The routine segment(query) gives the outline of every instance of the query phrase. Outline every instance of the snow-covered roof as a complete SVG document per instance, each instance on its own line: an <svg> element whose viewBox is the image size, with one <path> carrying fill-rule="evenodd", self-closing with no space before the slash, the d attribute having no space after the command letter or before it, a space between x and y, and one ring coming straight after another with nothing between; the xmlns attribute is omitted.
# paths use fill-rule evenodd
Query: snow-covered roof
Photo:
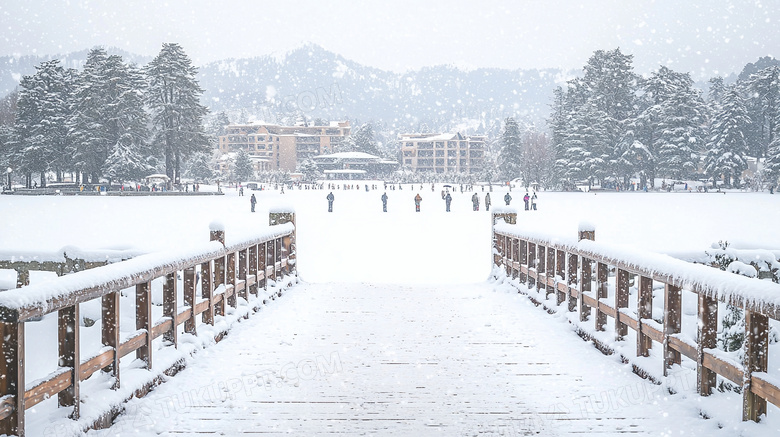
<svg viewBox="0 0 780 437"><path fill-rule="evenodd" d="M366 153L362 152L341 152L327 155L319 155L314 158L322 158L345 159L381 159L380 157Z"/></svg>
<svg viewBox="0 0 780 437"><path fill-rule="evenodd" d="M364 170L346 169L339 169L335 170L325 170L324 173L327 174L363 174L368 173Z"/></svg>

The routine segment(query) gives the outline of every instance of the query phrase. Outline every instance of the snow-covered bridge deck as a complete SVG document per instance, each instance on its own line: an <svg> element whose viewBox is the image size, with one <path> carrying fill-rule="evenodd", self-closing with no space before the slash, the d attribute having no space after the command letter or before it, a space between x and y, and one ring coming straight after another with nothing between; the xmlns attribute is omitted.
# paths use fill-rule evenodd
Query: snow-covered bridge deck
<svg viewBox="0 0 780 437"><path fill-rule="evenodd" d="M630 366L623 365L579 339L562 320L550 316L521 295L495 291L491 284L435 286L428 285L302 284L232 331L224 341L200 352L186 369L142 399L133 399L111 429L93 432L89 435L136 436L181 435L371 435L426 436L617 434L626 433L656 435L675 430L701 435L716 424L698 418L694 403L685 404L631 373Z"/></svg>

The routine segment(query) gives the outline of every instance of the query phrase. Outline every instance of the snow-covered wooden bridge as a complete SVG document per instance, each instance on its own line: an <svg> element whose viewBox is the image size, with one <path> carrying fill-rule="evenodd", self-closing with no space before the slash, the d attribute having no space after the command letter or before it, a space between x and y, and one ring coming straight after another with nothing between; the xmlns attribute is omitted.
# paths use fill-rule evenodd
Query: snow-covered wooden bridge
<svg viewBox="0 0 780 437"><path fill-rule="evenodd" d="M85 271L65 278L67 285L52 289L50 286L31 288L32 294L9 293L5 299L3 352L6 356L0 403L3 424L12 433L47 437L79 435L85 426L109 426L88 432L88 436L216 435L410 435L410 436L618 435L774 435L777 422L744 423L743 394L699 397L703 383L712 384L711 373L696 372L700 366L681 359L694 354L696 346L682 331L680 273L697 280L685 286L693 289L711 280L688 272L637 271L637 265L647 260L636 256L628 264L608 259L604 248L585 244L586 252L571 244L556 243L518 232L507 224L496 227L493 279L471 283L302 282L294 275L296 239L292 225L271 230L261 237L222 245L211 244L179 260L139 256L132 266L115 268L121 279ZM16 361L18 350L25 351L25 324L43 314L59 312L59 367L53 375L25 384L24 360ZM745 386L760 394L751 399L748 410L774 408L777 373L766 367L766 328L748 342L764 361L743 369L713 348L699 348L716 370L734 380L738 371L748 375ZM103 299L102 349L81 360L77 302ZM652 322L653 296L648 303L645 277L670 283L661 295L665 326ZM122 309L122 317L134 313L137 329L121 334L119 290L135 285L131 310ZM619 352L608 357L576 335L591 314L596 330L590 333L602 348ZM436 254L457 269L460 256L473 262L486 253L463 250ZM775 303L744 304L759 317L774 316ZM364 240L360 257L379 259L383 248ZM151 302L155 282L160 286L162 311L154 314ZM726 279L726 287L752 286L746 278ZM344 257L355 247L327 257L357 264L362 261ZM621 350L633 342L640 346L631 358ZM56 395L60 408L44 409L48 398ZM627 274L636 280L629 300ZM657 382L640 378L634 372L638 368ZM661 339L663 347L652 349L652 341ZM157 386L147 394L150 377ZM432 245L428 257L442 249ZM216 336L221 342L203 347ZM64 419L63 409L77 420ZM22 397L13 390L26 388Z"/></svg>

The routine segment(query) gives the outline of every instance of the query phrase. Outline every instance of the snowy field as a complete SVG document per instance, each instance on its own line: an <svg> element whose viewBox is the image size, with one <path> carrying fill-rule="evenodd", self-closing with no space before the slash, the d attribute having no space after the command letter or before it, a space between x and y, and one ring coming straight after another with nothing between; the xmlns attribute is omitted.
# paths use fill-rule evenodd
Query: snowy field
<svg viewBox="0 0 780 437"><path fill-rule="evenodd" d="M327 213L326 190L247 191L242 198L235 189L226 189L226 196L180 197L130 197L0 196L0 253L46 253L71 245L83 249L129 249L148 252L184 247L208 239L208 224L216 220L225 224L228 242L243 229L268 225L267 209L290 204L297 212L298 270L305 289L293 292L294 299L314 284L347 289L357 293L378 287L392 291L412 287L421 292L451 287L462 294L475 293L481 299L493 299L484 291L491 271L490 246L490 218L484 207L484 190L477 188L481 203L479 212L471 211L471 192L453 193L452 213L446 213L440 187L403 185L403 190L388 190L388 213L383 214L379 191L334 189L334 213ZM569 238L575 236L581 220L596 224L596 240L667 253L702 252L721 239L739 247L780 249L780 232L776 223L780 213L780 196L766 193L539 193L538 211L522 211L522 191L514 190L512 206L519 208L518 225ZM717 418L740 429L718 435L776 435L778 421L770 419L771 428L738 424L739 402L732 400L733 407ZM28 348L27 383L49 374L56 365L56 357L31 361ZM307 305L299 302L287 308L285 298L275 304L282 317L293 317ZM689 435L704 435L710 424L700 425L695 412L686 409L680 417L700 431ZM641 428L655 435L678 434L673 427ZM89 356L100 348L83 338L81 356ZM503 205L504 190L496 187L491 194L493 205ZM421 212L415 213L412 199L418 191L423 198ZM249 196L252 192L259 198L257 213L250 213ZM40 273L32 276L33 283L49 279L53 274ZM0 272L0 281L11 282L11 272ZM479 427L477 432L441 435L491 434ZM421 315L432 304L432 300L419 307ZM557 325L563 335L573 335L562 325ZM280 354L281 365L293 358ZM670 408L683 408L676 399ZM438 351L446 358L446 345ZM26 335L32 336L37 328L31 328ZM778 409L769 407L776 419ZM152 430L159 430L166 425L157 424ZM94 335L84 328L81 335ZM575 338L584 347L591 347Z"/></svg>

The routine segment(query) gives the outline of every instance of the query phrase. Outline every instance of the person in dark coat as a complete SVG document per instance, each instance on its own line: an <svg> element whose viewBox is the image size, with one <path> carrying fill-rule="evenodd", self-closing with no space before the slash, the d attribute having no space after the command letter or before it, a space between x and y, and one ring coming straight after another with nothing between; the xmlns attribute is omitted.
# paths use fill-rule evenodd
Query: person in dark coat
<svg viewBox="0 0 780 437"><path fill-rule="evenodd" d="M414 199L416 212L420 212L420 205L422 198L418 192Z"/></svg>
<svg viewBox="0 0 780 437"><path fill-rule="evenodd" d="M491 203L490 195L489 192L488 192L485 197L485 201L486 211L489 211Z"/></svg>
<svg viewBox="0 0 780 437"><path fill-rule="evenodd" d="M525 205L525 210L529 210L529 203L530 197L527 191L523 198Z"/></svg>
<svg viewBox="0 0 780 437"><path fill-rule="evenodd" d="M446 212L450 212L450 208L452 199L451 193L447 192L444 198L446 206Z"/></svg>
<svg viewBox="0 0 780 437"><path fill-rule="evenodd" d="M328 212L332 212L334 197L332 190L327 196L326 198L328 202Z"/></svg>
<svg viewBox="0 0 780 437"><path fill-rule="evenodd" d="M387 212L387 203L388 197L385 191L381 197L381 199L383 207L383 212Z"/></svg>
<svg viewBox="0 0 780 437"><path fill-rule="evenodd" d="M476 192L472 195L473 211L478 211L479 209L479 197Z"/></svg>
<svg viewBox="0 0 780 437"><path fill-rule="evenodd" d="M257 201L254 193L253 193L250 198L251 210L251 212L255 212L255 208Z"/></svg>
<svg viewBox="0 0 780 437"><path fill-rule="evenodd" d="M509 206L512 199L511 195L507 192L504 197L504 200L507 206Z"/></svg>

